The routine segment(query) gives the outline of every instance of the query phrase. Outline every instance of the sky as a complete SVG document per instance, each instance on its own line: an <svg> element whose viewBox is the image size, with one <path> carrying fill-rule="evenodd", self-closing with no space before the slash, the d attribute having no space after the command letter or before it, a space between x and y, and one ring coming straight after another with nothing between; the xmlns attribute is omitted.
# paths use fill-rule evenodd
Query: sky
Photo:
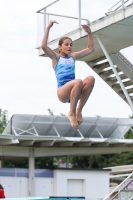
<svg viewBox="0 0 133 200"><path fill-rule="evenodd" d="M8 111L8 118L15 114L28 114L47 115L50 108L53 111L55 115L60 115L60 113L67 114L69 111L69 103L62 103L58 100L56 92L57 90L57 85L54 72L52 68L50 59L38 56L38 50L36 49L37 41L37 16L36 11L54 1L46 0L0 0L0 92L1 96L0 101L0 109ZM96 81L93 91L88 101L83 110L83 116L92 117L99 116L104 117L127 118L132 115L132 111L130 107L86 64L80 61L76 61L76 77L85 78L86 74L94 76ZM83 3L82 8L82 17L87 18L91 22L105 15L109 8L115 4L118 0L82 0ZM74 12L73 5L71 0L65 1L61 0L63 8L56 7L56 13L62 14L64 11L72 15ZM132 51L133 47L131 47L120 51L133 63Z"/></svg>

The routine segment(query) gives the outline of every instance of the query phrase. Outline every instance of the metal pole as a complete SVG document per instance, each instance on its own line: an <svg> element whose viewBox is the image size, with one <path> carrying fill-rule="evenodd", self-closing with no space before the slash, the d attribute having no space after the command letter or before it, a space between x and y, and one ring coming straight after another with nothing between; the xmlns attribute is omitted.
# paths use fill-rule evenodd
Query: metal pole
<svg viewBox="0 0 133 200"><path fill-rule="evenodd" d="M34 167L35 163L34 159L35 161L34 156L34 149L33 148L29 148L29 181L28 179L29 183L28 186L29 184L29 197L33 197L34 195Z"/></svg>
<svg viewBox="0 0 133 200"><path fill-rule="evenodd" d="M12 126L13 128L12 124L14 124L12 122L14 115L12 116L10 122L11 120L10 126L10 130L12 136Z"/></svg>
<svg viewBox="0 0 133 200"><path fill-rule="evenodd" d="M46 29L46 8L44 8L44 33Z"/></svg>
<svg viewBox="0 0 133 200"><path fill-rule="evenodd" d="M59 1L61 0L57 0L55 1L41 9L36 12L37 13L41 13L39 12L45 9L43 8L47 8Z"/></svg>
<svg viewBox="0 0 133 200"><path fill-rule="evenodd" d="M118 73L115 67L114 66L114 65L105 47L103 44L99 35L96 35L98 41L106 57L107 58L109 63L112 68L113 71L116 76L117 80L118 80L121 87L125 95L132 110L133 110L133 103L128 93L127 92L127 91L124 86L123 82L122 82Z"/></svg>
<svg viewBox="0 0 133 200"><path fill-rule="evenodd" d="M66 168L69 168L69 156L67 154L66 159Z"/></svg>
<svg viewBox="0 0 133 200"><path fill-rule="evenodd" d="M125 19L125 9L124 4L124 0L122 0L122 4L123 16Z"/></svg>
<svg viewBox="0 0 133 200"><path fill-rule="evenodd" d="M124 0L122 0L122 9L124 10L125 9L124 4Z"/></svg>
<svg viewBox="0 0 133 200"><path fill-rule="evenodd" d="M49 24L49 14L47 14L47 21L48 23L46 24ZM49 38L48 36L47 42L49 42Z"/></svg>
<svg viewBox="0 0 133 200"><path fill-rule="evenodd" d="M133 200L133 195L132 197L128 200Z"/></svg>
<svg viewBox="0 0 133 200"><path fill-rule="evenodd" d="M81 28L81 0L79 0L79 28Z"/></svg>

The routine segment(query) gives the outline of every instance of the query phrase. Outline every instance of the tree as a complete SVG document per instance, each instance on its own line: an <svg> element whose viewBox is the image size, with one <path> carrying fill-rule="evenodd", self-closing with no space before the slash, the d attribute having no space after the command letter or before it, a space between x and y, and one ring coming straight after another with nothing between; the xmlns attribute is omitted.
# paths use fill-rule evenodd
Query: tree
<svg viewBox="0 0 133 200"><path fill-rule="evenodd" d="M4 130L8 122L8 118L7 120L8 117L7 116L8 112L5 110L0 109L0 134L3 133Z"/></svg>
<svg viewBox="0 0 133 200"><path fill-rule="evenodd" d="M18 159L20 160L17 159L15 160L5 160L4 163L4 167L9 168L28 168L28 159Z"/></svg>
<svg viewBox="0 0 133 200"><path fill-rule="evenodd" d="M42 169L46 168L49 169L53 169L54 167L54 169L58 167L55 163L54 165L54 161L53 157L50 157L46 158L36 158L35 163L35 168L38 169Z"/></svg>
<svg viewBox="0 0 133 200"><path fill-rule="evenodd" d="M50 110L52 109L47 109L49 113L49 115L54 115L54 111Z"/></svg>

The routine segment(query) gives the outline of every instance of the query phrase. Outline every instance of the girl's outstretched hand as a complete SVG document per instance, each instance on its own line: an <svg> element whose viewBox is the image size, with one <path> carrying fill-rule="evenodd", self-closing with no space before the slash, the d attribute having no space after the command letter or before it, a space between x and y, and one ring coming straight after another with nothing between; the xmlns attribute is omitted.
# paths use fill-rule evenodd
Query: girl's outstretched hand
<svg viewBox="0 0 133 200"><path fill-rule="evenodd" d="M52 27L54 23L58 23L57 24L59 23L54 20L50 20L48 26L50 29Z"/></svg>
<svg viewBox="0 0 133 200"><path fill-rule="evenodd" d="M81 25L85 32L87 32L89 35L91 33L91 29L90 28L88 25Z"/></svg>

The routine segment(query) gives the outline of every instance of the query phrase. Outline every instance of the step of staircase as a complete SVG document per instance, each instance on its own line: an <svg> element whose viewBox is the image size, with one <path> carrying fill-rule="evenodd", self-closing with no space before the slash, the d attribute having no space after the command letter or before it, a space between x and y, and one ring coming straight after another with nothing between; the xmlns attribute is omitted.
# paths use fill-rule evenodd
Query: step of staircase
<svg viewBox="0 0 133 200"><path fill-rule="evenodd" d="M90 61L92 62L86 62L106 83L126 102L127 103L128 103L127 99L121 88L121 87L109 63L105 57L102 57L101 59ZM110 56L115 67L125 87L125 88L131 99L132 101L133 99L133 67L132 63L125 58L122 54L123 53L118 52L118 53L110 55Z"/></svg>

